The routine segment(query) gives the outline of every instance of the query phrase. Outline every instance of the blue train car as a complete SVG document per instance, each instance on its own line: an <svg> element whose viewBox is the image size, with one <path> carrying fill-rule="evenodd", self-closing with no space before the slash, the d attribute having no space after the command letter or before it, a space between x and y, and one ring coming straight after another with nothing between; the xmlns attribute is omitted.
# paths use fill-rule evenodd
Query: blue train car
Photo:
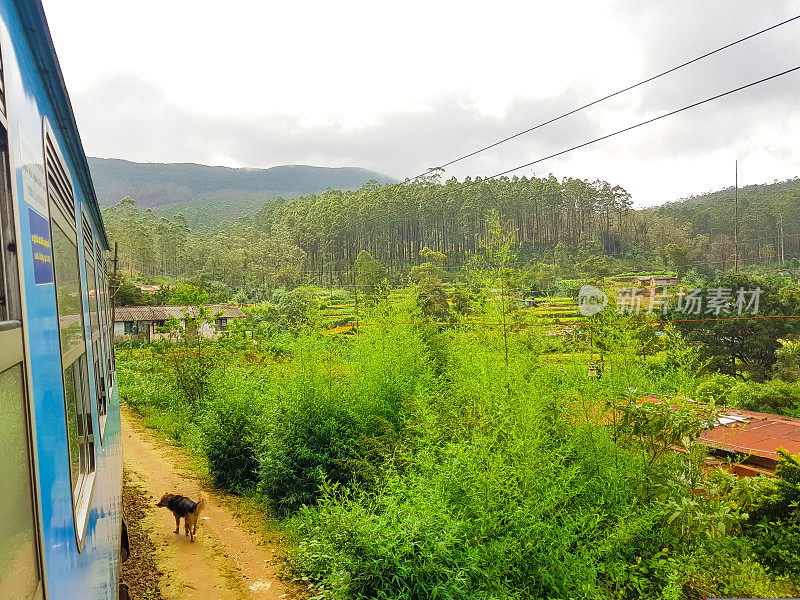
<svg viewBox="0 0 800 600"><path fill-rule="evenodd" d="M0 599L116 599L120 593L118 578L120 560L126 553L121 504L122 459L119 408L114 367L111 306L105 260L108 244L90 174L40 0L0 0L0 377Z"/></svg>

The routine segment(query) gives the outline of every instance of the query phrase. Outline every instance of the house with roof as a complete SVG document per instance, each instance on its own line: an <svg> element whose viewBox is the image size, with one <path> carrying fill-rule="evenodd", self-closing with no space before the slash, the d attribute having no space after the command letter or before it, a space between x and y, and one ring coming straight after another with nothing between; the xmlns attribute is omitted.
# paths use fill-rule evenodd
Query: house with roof
<svg viewBox="0 0 800 600"><path fill-rule="evenodd" d="M681 283L680 277L667 275L654 275L650 276L637 276L636 279L639 285L646 287L670 287L678 285Z"/></svg>
<svg viewBox="0 0 800 600"><path fill-rule="evenodd" d="M198 306L122 306L114 308L114 336L115 342L129 341L146 342L169 338L169 334L161 332L160 328L164 327L170 318L176 319L185 328L187 324L186 320L198 315ZM223 305L205 305L214 322L204 322L200 325L199 334L206 338L212 338L226 330L231 320L244 318L245 314L241 309L235 306Z"/></svg>
<svg viewBox="0 0 800 600"><path fill-rule="evenodd" d="M733 408L726 408L717 414L711 426L704 429L696 441L709 447L710 452L706 460L706 467L722 468L740 477L747 477L773 474L780 458L777 450L784 450L791 455L800 454L800 418L758 412ZM668 398L655 395L648 395L639 399L645 402L669 402Z"/></svg>
<svg viewBox="0 0 800 600"><path fill-rule="evenodd" d="M773 473L779 460L778 449L782 449L792 455L800 453L800 419L789 417L737 409L728 409L718 416L714 427L706 430L700 436L699 441L712 449L711 463L718 459L721 466L741 477Z"/></svg>

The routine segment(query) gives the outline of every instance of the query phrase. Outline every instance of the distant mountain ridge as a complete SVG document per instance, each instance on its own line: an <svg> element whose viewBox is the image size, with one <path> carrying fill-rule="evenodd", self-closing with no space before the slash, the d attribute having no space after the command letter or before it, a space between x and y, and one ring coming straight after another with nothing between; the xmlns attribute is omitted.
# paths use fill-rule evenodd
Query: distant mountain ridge
<svg viewBox="0 0 800 600"><path fill-rule="evenodd" d="M372 179L381 184L397 181L380 173L357 167L341 167L337 168L300 165L286 165L263 169L210 166L191 163L140 163L119 159L89 157L88 161L100 207L112 206L127 196L131 196L141 208L173 205L188 205L213 201L222 208L227 200L240 202L248 200L265 201L279 197L297 197L321 192L328 188L341 189L357 189Z"/></svg>

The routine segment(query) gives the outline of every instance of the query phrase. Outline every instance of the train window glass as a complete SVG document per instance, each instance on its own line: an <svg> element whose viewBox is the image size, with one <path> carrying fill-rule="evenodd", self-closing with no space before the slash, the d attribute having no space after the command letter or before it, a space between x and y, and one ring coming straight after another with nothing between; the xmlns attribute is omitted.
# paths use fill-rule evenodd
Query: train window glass
<svg viewBox="0 0 800 600"><path fill-rule="evenodd" d="M98 295L99 291L97 267L94 237L86 214L82 212L82 225L84 245L84 261L86 276L86 282L89 310L92 353L92 363L95 387L95 395L101 435L105 425L107 410L107 394L104 371L106 363L103 355L101 326Z"/></svg>
<svg viewBox="0 0 800 600"><path fill-rule="evenodd" d="M2 54L0 51L0 113L2 116L2 120L5 121L7 117L6 100L5 76L5 71L2 58Z"/></svg>
<svg viewBox="0 0 800 600"><path fill-rule="evenodd" d="M99 247L96 247L98 270L100 281L102 316L104 331L104 341L106 356L106 370L107 384L109 389L108 394L109 398L112 393L114 373L114 349L113 342L114 338L112 310L111 303L111 296L105 261L104 261Z"/></svg>
<svg viewBox="0 0 800 600"><path fill-rule="evenodd" d="M85 345L82 298L80 291L80 279L77 244L62 230L58 223L53 222L51 226L58 310L61 339L61 345L62 357L72 357L77 352L85 351Z"/></svg>
<svg viewBox="0 0 800 600"><path fill-rule="evenodd" d="M103 356L102 341L99 337L93 341L93 356L96 396L97 409L100 422L101 434L105 424L105 418L107 414L107 392L104 371L105 361Z"/></svg>
<svg viewBox="0 0 800 600"><path fill-rule="evenodd" d="M4 456L0 464L0 542L0 587L3 591L3 598L31 598L36 591L40 581L36 532L36 518L31 500L33 493L31 481L27 431L26 401L23 382L22 363L0 373L0 422L4 423L0 431L0 455Z"/></svg>
<svg viewBox="0 0 800 600"><path fill-rule="evenodd" d="M70 461L70 469L72 489L76 491L80 472L80 424L78 408L78 392L75 387L74 383L75 379L73 368L76 364L73 364L64 371L63 375L65 391L65 398L67 417L67 428L68 446Z"/></svg>
<svg viewBox="0 0 800 600"><path fill-rule="evenodd" d="M21 316L19 293L19 283L17 267L16 245L13 208L11 201L11 194L9 185L7 132L4 127L0 127L0 322L4 321L19 320Z"/></svg>
<svg viewBox="0 0 800 600"><path fill-rule="evenodd" d="M64 384L67 407L67 434L69 446L70 472L72 483L72 487L77 498L84 492L85 479L87 475L94 472L94 428L89 397L89 388L86 384L86 355L83 355L64 371Z"/></svg>
<svg viewBox="0 0 800 600"><path fill-rule="evenodd" d="M94 342L95 348L95 354L96 358L95 363L97 367L95 373L98 392L97 398L98 406L98 414L101 418L101 427L105 426L105 417L107 414L107 402L108 398L107 377L105 369L106 364L105 355L103 344L101 338Z"/></svg>
<svg viewBox="0 0 800 600"><path fill-rule="evenodd" d="M63 372L67 418L68 449L69 453L72 488L76 505L80 505L90 490L91 481L89 477L95 470L94 441L94 430L91 411L91 403L87 379L87 372L86 355L84 354Z"/></svg>
<svg viewBox="0 0 800 600"><path fill-rule="evenodd" d="M88 254L85 257L85 263L87 282L90 318L92 333L99 332L100 328L96 278L96 273L93 259L91 261Z"/></svg>
<svg viewBox="0 0 800 600"><path fill-rule="evenodd" d="M87 292L89 308L92 337L94 340L96 333L99 333L100 327L98 300L98 286L96 280L97 273L94 246L94 237L86 214L82 212L82 225L84 244L84 257L87 286Z"/></svg>
<svg viewBox="0 0 800 600"><path fill-rule="evenodd" d="M88 514L89 502L94 481L95 460L94 451L94 431L90 393L83 305L82 284L80 277L76 212L72 184L60 152L48 124L45 122L45 171L50 215L57 312L59 325L69 461L74 511L76 539L81 550Z"/></svg>

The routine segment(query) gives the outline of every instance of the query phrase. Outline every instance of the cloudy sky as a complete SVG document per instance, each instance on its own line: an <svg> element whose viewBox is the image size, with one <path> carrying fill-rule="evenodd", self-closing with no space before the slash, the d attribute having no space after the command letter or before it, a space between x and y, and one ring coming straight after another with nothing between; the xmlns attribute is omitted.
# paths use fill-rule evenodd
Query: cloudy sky
<svg viewBox="0 0 800 600"><path fill-rule="evenodd" d="M180 162L253 167L293 164L367 167L402 180L768 26L800 14L800 0L593 0L566 2L439 0L392 2L361 1L167 0L44 0L45 9L86 150L88 155L152 162ZM564 156L517 171L517 175L554 175L606 180L626 187L640 207L732 185L735 159L739 160L740 184L768 182L800 175L800 71ZM446 176L487 176L800 64L800 19L631 92L448 168Z"/></svg>

